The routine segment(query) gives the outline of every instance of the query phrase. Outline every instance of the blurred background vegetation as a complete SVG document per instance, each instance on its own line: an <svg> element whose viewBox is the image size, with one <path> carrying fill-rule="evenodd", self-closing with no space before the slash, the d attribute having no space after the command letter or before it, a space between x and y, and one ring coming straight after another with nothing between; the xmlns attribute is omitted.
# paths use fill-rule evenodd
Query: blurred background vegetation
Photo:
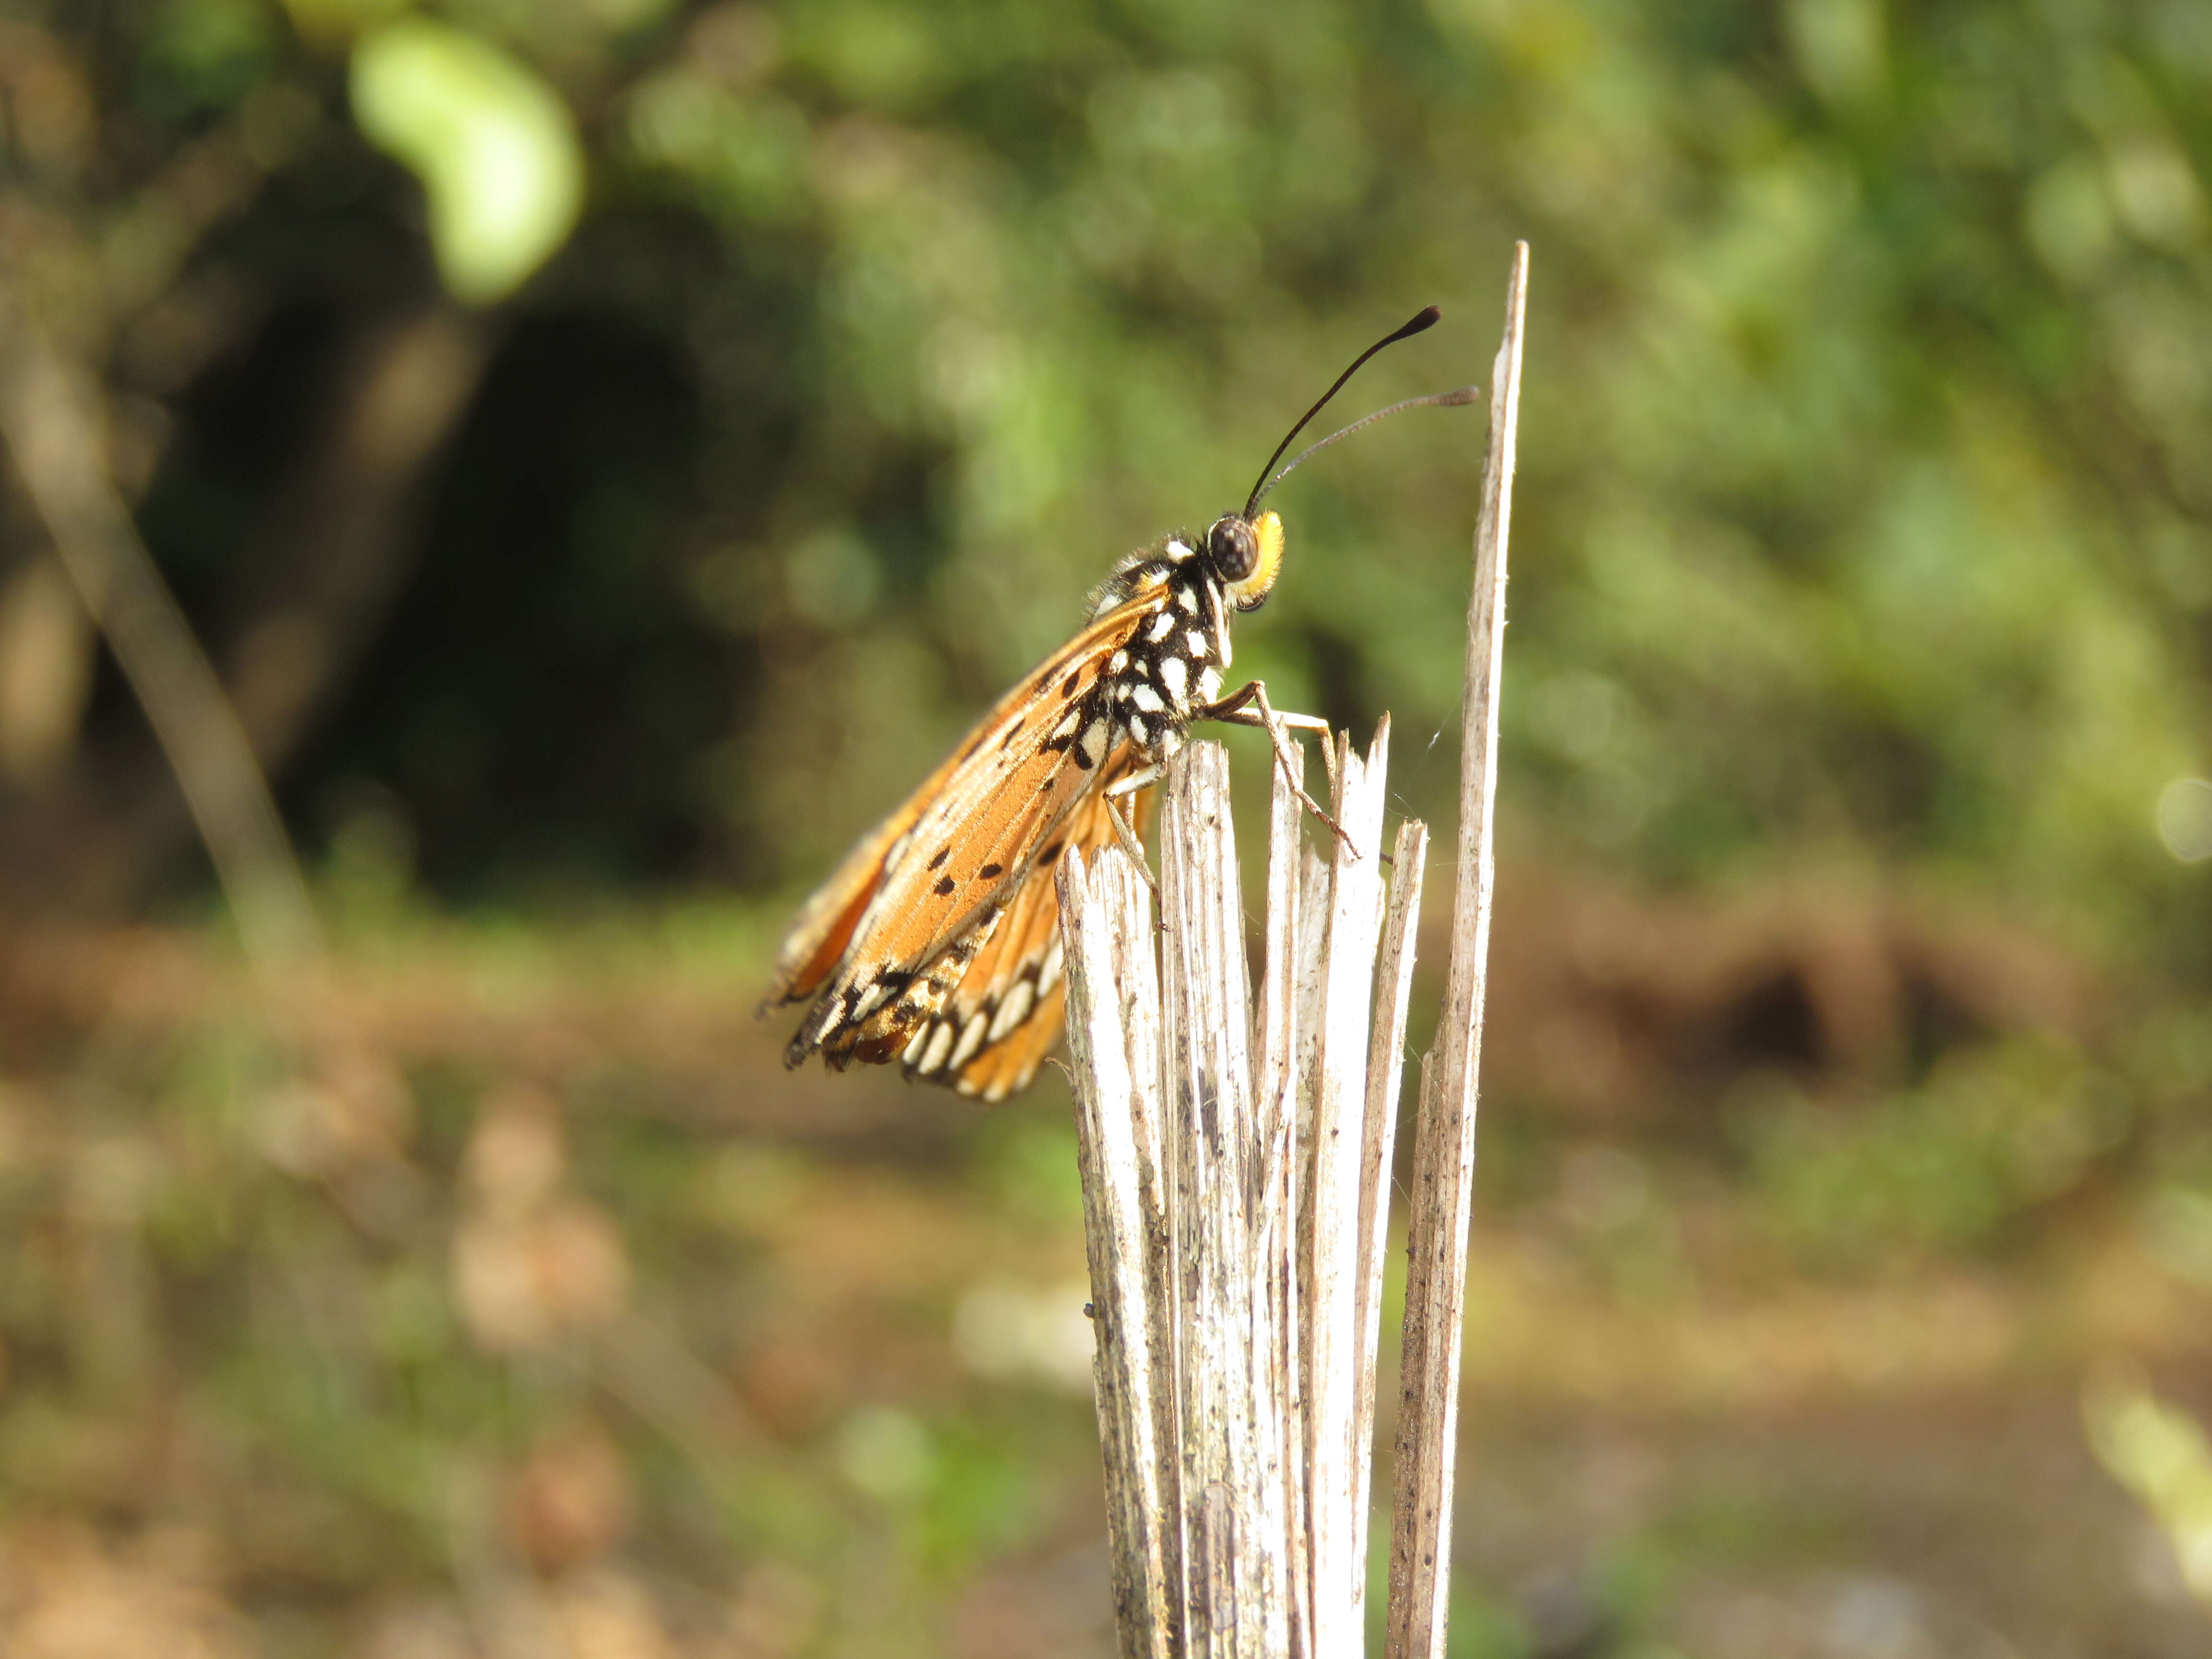
<svg viewBox="0 0 2212 1659"><path fill-rule="evenodd" d="M12 0L0 14L0 377L18 410L0 515L0 1645L21 1656L1093 1655L1109 1651L1071 1133L1058 1078L990 1114L878 1077L786 1076L750 1008L788 907L1002 685L1063 636L1115 556L1235 502L1284 426L1358 346L1432 300L1447 324L1372 367L1351 409L1486 376L1511 240L1534 246L1507 700L1504 847L1460 1498L1455 1654L1738 1659L2201 1654L2212 1637L2212 9L2197 0L1247 3L557 0ZM1449 828L1479 416L1436 414L1364 436L1286 484L1287 574L1237 644L1284 705L1396 727L1401 805ZM161 749L55 553L33 450L58 431L112 483L273 785L320 924L250 970ZM76 427L24 388L81 388Z"/></svg>

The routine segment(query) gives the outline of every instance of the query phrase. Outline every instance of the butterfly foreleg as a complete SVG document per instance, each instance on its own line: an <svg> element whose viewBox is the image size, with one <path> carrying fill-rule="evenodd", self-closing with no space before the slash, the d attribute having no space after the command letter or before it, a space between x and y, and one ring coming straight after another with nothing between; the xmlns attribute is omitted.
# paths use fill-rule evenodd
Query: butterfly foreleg
<svg viewBox="0 0 2212 1659"><path fill-rule="evenodd" d="M1104 789L1104 806L1118 843L1152 890L1156 902L1160 896L1158 883L1148 866L1141 841L1137 837L1120 804L1122 799L1160 781L1164 769L1155 763L1124 776Z"/></svg>
<svg viewBox="0 0 2212 1659"><path fill-rule="evenodd" d="M1301 777L1303 769L1289 743L1288 727L1321 732L1325 768L1333 779L1334 775L1333 732L1326 721L1312 715L1279 713L1269 704L1262 681L1254 680L1227 697L1198 709L1194 717L1262 728L1268 732L1276 761L1290 788L1305 809L1328 828L1355 859L1358 855L1351 836L1304 788Z"/></svg>

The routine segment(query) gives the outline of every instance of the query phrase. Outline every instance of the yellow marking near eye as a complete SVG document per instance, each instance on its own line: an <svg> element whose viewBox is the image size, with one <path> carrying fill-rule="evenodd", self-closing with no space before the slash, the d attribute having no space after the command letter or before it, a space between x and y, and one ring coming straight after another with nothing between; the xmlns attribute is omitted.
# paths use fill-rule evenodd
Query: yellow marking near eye
<svg viewBox="0 0 2212 1659"><path fill-rule="evenodd" d="M1240 611L1254 609L1266 598L1279 574L1284 543L1284 531L1279 514L1272 511L1262 514L1255 524L1259 557L1251 574L1243 580L1227 584L1227 592Z"/></svg>

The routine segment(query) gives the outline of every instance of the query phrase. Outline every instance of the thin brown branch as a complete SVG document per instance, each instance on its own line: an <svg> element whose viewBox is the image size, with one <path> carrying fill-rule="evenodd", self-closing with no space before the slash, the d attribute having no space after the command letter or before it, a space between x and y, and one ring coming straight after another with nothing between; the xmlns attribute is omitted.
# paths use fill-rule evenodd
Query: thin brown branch
<svg viewBox="0 0 2212 1659"><path fill-rule="evenodd" d="M284 989L302 963L319 956L319 935L308 894L260 767L215 674L143 543L106 467L92 388L82 373L63 359L17 296L0 288L0 434L81 602L97 622L163 749L215 867L258 978L270 993Z"/></svg>
<svg viewBox="0 0 2212 1659"><path fill-rule="evenodd" d="M254 601L223 664L231 702L264 766L279 768L369 648L415 568L422 542L418 522L434 464L461 421L479 385L494 343L492 325L434 298L368 328L343 355L325 430L298 479L275 502L245 562Z"/></svg>

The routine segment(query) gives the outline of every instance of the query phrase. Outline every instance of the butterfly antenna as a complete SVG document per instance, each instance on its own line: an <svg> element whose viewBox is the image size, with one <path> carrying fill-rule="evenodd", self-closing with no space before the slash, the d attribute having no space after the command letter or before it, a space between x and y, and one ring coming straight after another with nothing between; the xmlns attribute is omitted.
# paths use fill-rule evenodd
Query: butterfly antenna
<svg viewBox="0 0 2212 1659"><path fill-rule="evenodd" d="M1308 447L1279 470L1256 491L1244 514L1248 520L1253 508L1282 479L1322 450L1384 418L1413 408L1429 406L1462 406L1477 402L1482 393L1480 386L1468 386L1444 392L1413 398L1372 412Z"/></svg>
<svg viewBox="0 0 2212 1659"><path fill-rule="evenodd" d="M1366 362L1387 346L1427 330L1440 319L1440 309L1432 304L1395 331L1379 340L1362 352L1285 436L1263 468L1242 516L1249 519L1272 482L1271 478L1275 465L1297 436Z"/></svg>

